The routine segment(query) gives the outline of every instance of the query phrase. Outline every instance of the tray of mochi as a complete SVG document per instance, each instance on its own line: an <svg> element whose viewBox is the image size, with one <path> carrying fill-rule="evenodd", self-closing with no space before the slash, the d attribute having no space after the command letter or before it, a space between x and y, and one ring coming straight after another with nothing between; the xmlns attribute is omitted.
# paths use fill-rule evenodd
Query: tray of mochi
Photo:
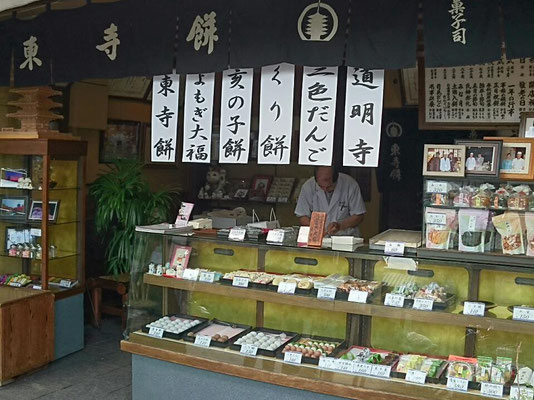
<svg viewBox="0 0 534 400"><path fill-rule="evenodd" d="M241 351L241 344L249 344L257 346L258 348L257 354L273 357L291 340L298 337L298 334L293 332L286 332L265 328L260 328L258 327L249 332L238 337L230 347L231 349Z"/></svg>
<svg viewBox="0 0 534 400"><path fill-rule="evenodd" d="M151 327L160 328L164 330L162 337L179 340L182 336L195 328L199 328L207 323L209 319L180 314L174 314L176 315L165 316L144 326L141 331L148 333Z"/></svg>
<svg viewBox="0 0 534 400"><path fill-rule="evenodd" d="M207 336L211 337L210 346L221 347L227 347L233 339L240 335L249 332L252 326L231 323L213 319L207 324L189 332L182 338L187 341L194 342L197 335L198 336Z"/></svg>

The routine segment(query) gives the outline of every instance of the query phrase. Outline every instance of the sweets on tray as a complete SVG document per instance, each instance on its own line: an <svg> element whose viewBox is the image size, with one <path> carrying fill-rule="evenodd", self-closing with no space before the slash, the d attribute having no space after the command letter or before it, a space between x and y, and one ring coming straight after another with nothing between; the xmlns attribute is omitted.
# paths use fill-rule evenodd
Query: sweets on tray
<svg viewBox="0 0 534 400"><path fill-rule="evenodd" d="M408 282L400 285L395 286L391 293L403 295L407 299L414 299L419 298L423 299L432 300L438 303L445 303L447 299L448 295L446 289L435 282L432 282L427 285L421 287L414 282Z"/></svg>
<svg viewBox="0 0 534 400"><path fill-rule="evenodd" d="M353 346L340 356L339 358L349 360L374 364L389 365L393 365L399 356L398 354L385 351L356 346Z"/></svg>
<svg viewBox="0 0 534 400"><path fill-rule="evenodd" d="M225 343L229 340L238 335L246 330L246 328L234 325L213 322L206 327L196 332L190 332L186 335L190 337L203 336L210 336L213 342Z"/></svg>
<svg viewBox="0 0 534 400"><path fill-rule="evenodd" d="M175 316L166 316L157 320L146 325L147 328L155 327L164 329L164 331L172 333L177 334L181 333L201 323L202 321L195 319L191 319Z"/></svg>
<svg viewBox="0 0 534 400"><path fill-rule="evenodd" d="M428 378L439 378L447 363L445 360L430 358L426 358L423 362L419 370L426 373Z"/></svg>
<svg viewBox="0 0 534 400"><path fill-rule="evenodd" d="M225 274L223 277L224 280L232 280L236 277L241 277L249 279L249 281L253 283L262 284L266 285L272 282L277 276L277 275L267 273L258 271L253 271L239 270L237 271L233 271Z"/></svg>
<svg viewBox="0 0 534 400"><path fill-rule="evenodd" d="M306 275L298 274L291 274L289 275L283 275L277 276L272 280L272 285L277 286L283 282L295 283L297 288L302 289L312 289L314 285L314 278Z"/></svg>
<svg viewBox="0 0 534 400"><path fill-rule="evenodd" d="M474 381L477 362L476 358L459 357L461 356L450 355L448 361L449 359L449 364L448 368L447 377L452 377L466 379L470 381Z"/></svg>
<svg viewBox="0 0 534 400"><path fill-rule="evenodd" d="M382 283L375 281L371 281L356 279L352 279L343 283L337 287L340 292L348 293L352 290L355 290L367 292L370 294L374 293L374 291L381 287Z"/></svg>
<svg viewBox="0 0 534 400"><path fill-rule="evenodd" d="M323 340L317 340L309 338L300 338L298 341L287 344L284 348L282 352L290 351L294 352L298 352L302 353L304 357L317 358L324 356L330 356L335 349L342 343Z"/></svg>
<svg viewBox="0 0 534 400"><path fill-rule="evenodd" d="M400 355L399 361L395 370L400 373L406 373L410 370L420 370L421 367L426 358L425 356L410 354Z"/></svg>
<svg viewBox="0 0 534 400"><path fill-rule="evenodd" d="M279 334L275 333L258 331L252 331L236 340L235 345L252 344L263 350L274 351L294 337L285 333L281 332Z"/></svg>

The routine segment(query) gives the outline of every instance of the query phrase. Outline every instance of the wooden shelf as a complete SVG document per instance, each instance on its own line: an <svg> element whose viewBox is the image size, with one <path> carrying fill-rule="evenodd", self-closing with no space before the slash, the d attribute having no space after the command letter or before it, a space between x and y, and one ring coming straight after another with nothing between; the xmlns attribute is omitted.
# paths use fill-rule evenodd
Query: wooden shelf
<svg viewBox="0 0 534 400"><path fill-rule="evenodd" d="M471 391L466 393L453 392L446 389L445 385L436 385L432 384L418 385L407 383L401 379L384 379L361 376L353 374L322 370L316 366L308 364L296 365L287 364L278 359L260 356L254 357L246 357L235 351L213 347L207 348L198 347L184 342L170 339L159 339L151 337L141 332L132 332L129 339L121 341L121 349L129 353L179 364L195 368L258 381L340 397L362 400L407 400L440 399L469 400L480 399L480 392Z"/></svg>
<svg viewBox="0 0 534 400"><path fill-rule="evenodd" d="M148 274L144 274L144 283L161 287L212 294L279 304L289 305L358 315L398 319L455 326L474 328L480 330L494 330L515 333L530 334L534 333L534 323L487 317L478 317L440 311L421 311L408 308L398 308L375 304L362 304L339 300L330 301L318 299L312 296L279 294L273 291L248 288L241 288L215 283L204 283L164 277Z"/></svg>

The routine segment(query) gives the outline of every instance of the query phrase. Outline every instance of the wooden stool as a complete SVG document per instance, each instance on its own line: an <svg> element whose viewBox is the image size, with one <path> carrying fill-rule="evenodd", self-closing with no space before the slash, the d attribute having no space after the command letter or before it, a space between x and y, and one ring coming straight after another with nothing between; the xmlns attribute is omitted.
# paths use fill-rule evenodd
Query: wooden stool
<svg viewBox="0 0 534 400"><path fill-rule="evenodd" d="M122 329L126 328L127 313L128 291L130 276L129 274L122 274L117 276L111 275L88 279L87 284L93 302L92 325L96 327L100 327L102 313L118 316L121 316L122 320ZM113 305L102 304L102 290L114 291L121 296L121 307L111 306Z"/></svg>

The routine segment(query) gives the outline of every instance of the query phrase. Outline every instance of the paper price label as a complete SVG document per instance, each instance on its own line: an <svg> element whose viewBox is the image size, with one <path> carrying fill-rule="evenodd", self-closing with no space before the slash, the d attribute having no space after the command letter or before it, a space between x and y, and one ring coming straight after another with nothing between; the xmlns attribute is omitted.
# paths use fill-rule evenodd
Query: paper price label
<svg viewBox="0 0 534 400"><path fill-rule="evenodd" d="M427 192L430 193L447 193L448 186L446 182L432 181L428 181L427 184Z"/></svg>
<svg viewBox="0 0 534 400"><path fill-rule="evenodd" d="M484 303L476 302L466 302L468 301L464 302L464 309L463 311L464 315L480 316L484 316L485 309L485 305Z"/></svg>
<svg viewBox="0 0 534 400"><path fill-rule="evenodd" d="M534 389L523 387L525 386L517 386L515 385L511 387L510 392L510 400L533 400L534 398Z"/></svg>
<svg viewBox="0 0 534 400"><path fill-rule="evenodd" d="M285 233L283 230L279 230L273 229L268 232L267 236L266 241L270 243L283 243Z"/></svg>
<svg viewBox="0 0 534 400"><path fill-rule="evenodd" d="M23 285L19 282L12 282L8 284L10 285L9 286L17 287L21 287Z"/></svg>
<svg viewBox="0 0 534 400"><path fill-rule="evenodd" d="M41 229L39 228L31 228L30 231L30 235L33 236L37 237L41 237Z"/></svg>
<svg viewBox="0 0 534 400"><path fill-rule="evenodd" d="M419 384L425 384L427 375L425 372L420 371L416 370L411 370L411 369L407 371L405 378L406 381Z"/></svg>
<svg viewBox="0 0 534 400"><path fill-rule="evenodd" d="M451 390L458 391L467 392L468 388L468 383L470 382L466 379L459 378L453 377L449 377L447 380L447 388Z"/></svg>
<svg viewBox="0 0 534 400"><path fill-rule="evenodd" d="M210 347L211 341L211 336L197 335L195 338L194 344L198 346L205 347Z"/></svg>
<svg viewBox="0 0 534 400"><path fill-rule="evenodd" d="M199 276L199 270L197 269L192 269L186 268L183 273L183 277L181 277L185 280L197 281L197 280Z"/></svg>
<svg viewBox="0 0 534 400"><path fill-rule="evenodd" d="M233 286L247 288L249 284L249 280L248 278L240 277L234 277L232 284Z"/></svg>
<svg viewBox="0 0 534 400"><path fill-rule="evenodd" d="M279 203L286 203L288 202L288 198L286 197L279 197L278 200Z"/></svg>
<svg viewBox="0 0 534 400"><path fill-rule="evenodd" d="M442 225L446 225L446 216L445 214L437 213L427 213L426 216L426 224Z"/></svg>
<svg viewBox="0 0 534 400"><path fill-rule="evenodd" d="M215 273L213 272L201 272L199 277L199 281L201 282L210 283L214 283L215 277Z"/></svg>
<svg viewBox="0 0 534 400"><path fill-rule="evenodd" d="M495 384L486 382L482 382L481 385L481 394L492 397L502 398L503 396L503 389L504 391L503 385L499 384Z"/></svg>
<svg viewBox="0 0 534 400"><path fill-rule="evenodd" d="M278 286L277 292L283 294L294 294L296 289L296 283L294 282L280 282Z"/></svg>
<svg viewBox="0 0 534 400"><path fill-rule="evenodd" d="M385 297L384 305L389 306L401 308L405 306L404 305L405 297L402 295L387 293Z"/></svg>
<svg viewBox="0 0 534 400"><path fill-rule="evenodd" d="M158 338L162 338L163 337L164 329L162 328L154 327L150 327L149 330L148 335L154 337Z"/></svg>
<svg viewBox="0 0 534 400"><path fill-rule="evenodd" d="M520 307L514 307L513 312L513 318L514 320L518 320L530 322L534 322L534 308Z"/></svg>
<svg viewBox="0 0 534 400"><path fill-rule="evenodd" d="M330 300L334 300L336 295L336 288L326 287L320 287L318 290L317 298L320 299Z"/></svg>
<svg viewBox="0 0 534 400"><path fill-rule="evenodd" d="M369 375L371 374L372 364L363 363L356 362L353 366L353 372L357 374L364 375Z"/></svg>
<svg viewBox="0 0 534 400"><path fill-rule="evenodd" d="M246 229L242 228L232 228L230 231L228 238L229 240L238 241L244 241L246 233Z"/></svg>
<svg viewBox="0 0 534 400"><path fill-rule="evenodd" d="M271 203L275 203L277 199L275 196L270 196L266 198L266 202Z"/></svg>
<svg viewBox="0 0 534 400"><path fill-rule="evenodd" d="M72 283L68 280L61 280L59 286L65 288L70 288L71 284Z"/></svg>
<svg viewBox="0 0 534 400"><path fill-rule="evenodd" d="M353 372L353 362L349 360L341 359L336 359L335 362L335 369L342 372L351 373Z"/></svg>
<svg viewBox="0 0 534 400"><path fill-rule="evenodd" d="M284 361L288 363L295 364L301 364L302 362L302 353L298 352L285 352L284 355Z"/></svg>
<svg viewBox="0 0 534 400"><path fill-rule="evenodd" d="M38 290L42 290L42 286L40 285L33 285L33 289Z"/></svg>
<svg viewBox="0 0 534 400"><path fill-rule="evenodd" d="M414 298L413 309L431 311L433 310L433 305L434 301L430 299L428 299L416 298L415 300Z"/></svg>
<svg viewBox="0 0 534 400"><path fill-rule="evenodd" d="M348 301L351 302L362 303L366 303L367 301L368 296L368 292L356 290L352 290L349 292Z"/></svg>
<svg viewBox="0 0 534 400"><path fill-rule="evenodd" d="M241 347L240 353L244 355L251 356L256 356L257 354L258 348L259 347L252 344L242 344Z"/></svg>
<svg viewBox="0 0 534 400"><path fill-rule="evenodd" d="M330 370L335 369L335 359L330 357L320 357L318 366L322 369L326 369Z"/></svg>
<svg viewBox="0 0 534 400"><path fill-rule="evenodd" d="M405 242L394 242L386 241L384 253L390 255L404 255L405 246Z"/></svg>
<svg viewBox="0 0 534 400"><path fill-rule="evenodd" d="M373 376L387 378L391 377L390 376L391 370L391 366L379 365L372 365L371 371L370 375Z"/></svg>

